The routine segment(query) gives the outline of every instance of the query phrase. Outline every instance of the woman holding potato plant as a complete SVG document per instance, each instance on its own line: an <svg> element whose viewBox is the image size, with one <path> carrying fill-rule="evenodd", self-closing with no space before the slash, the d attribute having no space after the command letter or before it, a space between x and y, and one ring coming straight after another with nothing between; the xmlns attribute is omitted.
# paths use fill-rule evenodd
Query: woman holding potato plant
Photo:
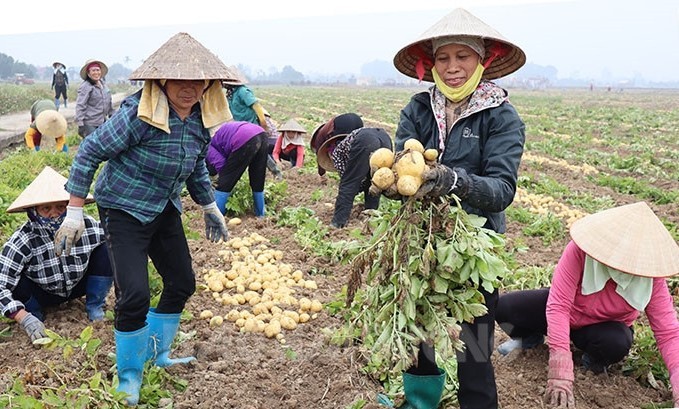
<svg viewBox="0 0 679 409"><path fill-rule="evenodd" d="M560 407L575 408L573 356L569 343L583 351L582 365L597 374L604 372L608 365L621 361L629 352L633 341L632 325L642 311L646 313L659 349L668 369L675 407L679 407L679 324L671 295L665 278L679 273L679 247L663 224L644 201L605 210L585 217L572 224L570 232L572 240L566 247L555 269L550 288L511 292L501 295L497 309L497 323L513 338L498 347L499 353L506 354L514 349L530 347L547 334L549 346L549 367L545 399L547 403Z"/></svg>
<svg viewBox="0 0 679 409"><path fill-rule="evenodd" d="M180 195L185 186L194 201L202 206L208 239L213 241L226 240L228 233L223 216L217 207L205 162L205 158L210 140L210 129L227 121L230 117L220 80L231 78L231 72L215 55L186 33L179 33L171 38L130 75L131 80L145 80L143 89L125 99L115 115L83 140L74 159L65 189L71 194L65 217L55 235L56 253L68 256L83 231L83 204L100 164L106 162L97 179L94 192L113 268L116 298L114 330L119 391L127 394L126 402L131 406L138 403L144 365L147 360L160 367L192 361L193 357L169 359L171 345L178 330L181 314L188 299L195 290L195 276L181 217L182 205ZM163 287L157 307L149 309L151 300L148 269L149 257L162 279Z"/></svg>
<svg viewBox="0 0 679 409"><path fill-rule="evenodd" d="M414 42L402 48L394 58L395 67L405 75L435 83L428 90L414 95L401 113L395 137L395 151L434 151L435 162L423 168L424 172L408 179L414 184L407 192L420 199L457 203L469 214L481 216L485 222L482 227L501 234L506 230L504 210L513 202L525 137L525 126L514 107L509 103L507 91L489 81L509 74L519 69L526 61L524 52L491 27L464 9L456 9L426 31ZM463 321L459 337L465 346L457 355L458 400L461 409L494 409L499 406L493 368L490 358L492 352L495 311L498 298L497 281L492 281L492 285L479 286L487 313ZM405 371L403 378L406 401L402 408L436 408L444 388L445 372L437 366L432 347L425 341L420 348L417 363ZM483 264L477 261L470 275L503 274L503 263Z"/></svg>
<svg viewBox="0 0 679 409"><path fill-rule="evenodd" d="M356 113L346 113L337 116L326 123L317 128L312 137L310 144L317 157L319 175L323 176L328 171L337 171L340 175L340 179L333 217L331 223L334 228L344 228L349 219L353 205L354 199L360 192L364 192L365 209L377 209L379 205L380 195L369 192L371 176L369 161L371 154L381 148L392 150L392 139L382 128L364 128L362 119Z"/></svg>

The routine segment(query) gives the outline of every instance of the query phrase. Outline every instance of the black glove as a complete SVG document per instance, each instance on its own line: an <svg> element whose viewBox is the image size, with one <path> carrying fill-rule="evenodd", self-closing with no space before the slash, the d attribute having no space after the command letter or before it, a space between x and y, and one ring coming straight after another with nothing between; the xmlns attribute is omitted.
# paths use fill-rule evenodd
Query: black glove
<svg viewBox="0 0 679 409"><path fill-rule="evenodd" d="M468 179L466 171L461 168L452 168L441 164L437 163L425 171L422 177L423 183L415 195L416 198L444 196L453 193L461 199L466 198L468 191Z"/></svg>
<svg viewBox="0 0 679 409"><path fill-rule="evenodd" d="M87 129L83 124L82 126L78 126L78 135L84 138L86 135Z"/></svg>

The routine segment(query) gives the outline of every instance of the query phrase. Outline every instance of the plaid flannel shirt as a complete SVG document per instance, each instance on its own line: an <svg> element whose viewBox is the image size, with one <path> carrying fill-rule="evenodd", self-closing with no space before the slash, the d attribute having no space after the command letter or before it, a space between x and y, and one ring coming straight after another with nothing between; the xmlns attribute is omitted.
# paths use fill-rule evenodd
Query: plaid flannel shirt
<svg viewBox="0 0 679 409"><path fill-rule="evenodd" d="M98 205L105 208L122 210L130 214L144 224L148 224L163 211L169 199L181 213L180 194L185 184L193 200L202 206L214 202L214 196L205 162L205 158L210 140L209 132L203 125L199 103L195 106L190 115L183 121L171 109L169 119L170 134L148 124L136 117L141 91L124 100L117 113L83 141L73 162L69 178L65 187L68 192L79 197L86 197L97 169L102 162L107 162L97 179L94 195Z"/></svg>
<svg viewBox="0 0 679 409"><path fill-rule="evenodd" d="M25 307L21 302L13 299L12 292L17 286L22 275L33 281L45 291L52 294L67 297L73 289L85 275L88 265L90 255L93 250L104 242L104 232L98 221L89 216L84 215L85 229L81 238L73 247L70 255L63 254L57 258L54 249L54 231L36 222L28 221L12 234L0 253L0 305L2 314L6 315Z"/></svg>

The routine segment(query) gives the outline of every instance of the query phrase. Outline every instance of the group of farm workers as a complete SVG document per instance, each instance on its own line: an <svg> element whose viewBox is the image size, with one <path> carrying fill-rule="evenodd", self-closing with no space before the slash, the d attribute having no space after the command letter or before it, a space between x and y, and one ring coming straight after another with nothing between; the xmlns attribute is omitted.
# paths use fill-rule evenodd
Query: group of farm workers
<svg viewBox="0 0 679 409"><path fill-rule="evenodd" d="M264 182L270 155L277 166L285 158L298 168L304 161L304 128L292 120L279 128L280 136L270 151L270 126L260 104L238 75L187 33L174 35L131 74L130 79L145 81L142 89L125 99L118 110L82 140L67 179L47 167L8 208L9 212L26 211L28 219L5 244L0 255L0 306L4 315L15 320L33 341L45 336L44 308L84 295L89 320L101 320L108 290L115 285L114 327L118 390L125 393L127 405L137 405L145 362L161 367L193 361L194 357L170 358L170 349L180 323L180 315L196 287L190 253L182 226L180 194L184 186L203 212L207 239L215 242L229 238L224 216L232 189L247 168L257 217L265 216ZM547 405L575 409L573 346L582 352L581 364L597 374L627 356L633 341L632 323L645 311L669 372L675 406L679 406L679 323L665 278L679 273L679 246L645 201L616 207L586 216L572 225L571 238L557 265L550 288L503 293L481 289L488 313L462 325L460 336L466 347L457 354L458 403L461 409L497 409L499 405L491 354L495 351L494 330L496 322L511 338L496 349L502 355L548 342L549 360L545 397ZM509 101L507 91L491 81L517 71L527 61L523 50L465 9L456 9L401 49L393 59L397 70L410 77L434 83L428 90L415 94L402 110L394 139L382 128L366 127L358 113L340 113L316 128L309 144L317 158L319 176L336 171L340 177L332 223L337 229L348 225L355 197L363 191L366 209L376 209L381 197L370 194L370 154L381 147L401 151L406 140L416 138L424 147L438 150L438 162L417 193L422 197L457 197L467 212L485 217L485 227L504 234L506 227L504 211L514 199L525 138L525 125ZM420 343L415 364L403 373L404 398L397 408L434 409L439 406L447 375L440 367L432 344ZM65 133L65 126L51 106L32 109L36 131L56 137ZM147 261L149 257L163 280L163 290L157 305L151 308ZM83 206L95 200L99 220L86 214ZM88 194L100 164L105 163L96 180L93 197ZM210 175L217 175L216 189L211 184ZM395 407L388 398L380 403Z"/></svg>

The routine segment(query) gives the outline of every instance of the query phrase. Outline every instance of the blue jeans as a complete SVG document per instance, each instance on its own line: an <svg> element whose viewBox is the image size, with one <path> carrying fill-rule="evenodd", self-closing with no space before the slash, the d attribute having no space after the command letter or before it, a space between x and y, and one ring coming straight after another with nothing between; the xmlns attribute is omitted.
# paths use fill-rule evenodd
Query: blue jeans
<svg viewBox="0 0 679 409"><path fill-rule="evenodd" d="M128 332L138 330L145 325L146 317L150 304L150 292L148 270L148 259L150 258L163 281L163 289L156 311L160 313L181 313L188 299L195 291L195 277L179 211L169 201L164 211L151 222L145 225L126 212L119 210L99 207L100 219L105 232L113 269L116 298L114 327L119 331Z"/></svg>

